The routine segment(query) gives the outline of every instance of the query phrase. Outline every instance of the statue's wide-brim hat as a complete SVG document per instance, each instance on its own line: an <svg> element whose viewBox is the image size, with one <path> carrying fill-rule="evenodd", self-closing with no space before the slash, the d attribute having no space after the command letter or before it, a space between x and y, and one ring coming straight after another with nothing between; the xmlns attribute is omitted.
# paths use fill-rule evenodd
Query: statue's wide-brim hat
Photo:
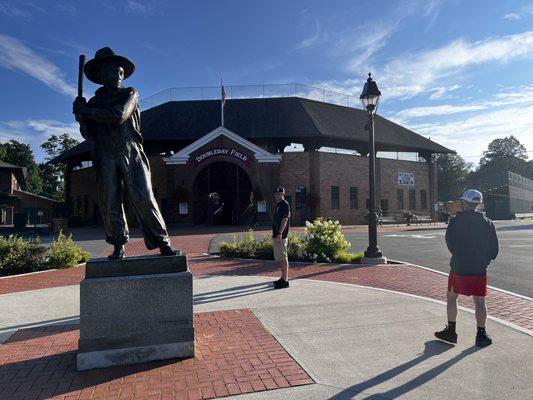
<svg viewBox="0 0 533 400"><path fill-rule="evenodd" d="M134 63L126 57L118 55L109 47L104 47L104 48L97 50L94 58L86 62L84 69L86 77L91 81L98 84L103 84L100 75L100 67L104 64L111 63L115 63L121 66L124 70L124 79L125 79L132 75L135 69Z"/></svg>

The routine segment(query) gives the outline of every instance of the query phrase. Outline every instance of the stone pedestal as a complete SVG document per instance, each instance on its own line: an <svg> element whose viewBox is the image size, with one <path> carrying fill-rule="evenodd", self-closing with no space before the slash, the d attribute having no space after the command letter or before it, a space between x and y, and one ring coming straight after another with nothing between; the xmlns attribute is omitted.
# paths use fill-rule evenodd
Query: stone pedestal
<svg viewBox="0 0 533 400"><path fill-rule="evenodd" d="M77 369L82 370L131 364L162 359L194 357L194 341L192 292L192 275L187 268L186 255L176 256L153 256L131 257L118 261L103 259L93 259L87 263L85 279L80 283L80 335L77 359Z"/></svg>
<svg viewBox="0 0 533 400"><path fill-rule="evenodd" d="M363 264L376 265L383 264L387 264L387 258L385 257L375 257L377 258L362 257L360 263Z"/></svg>

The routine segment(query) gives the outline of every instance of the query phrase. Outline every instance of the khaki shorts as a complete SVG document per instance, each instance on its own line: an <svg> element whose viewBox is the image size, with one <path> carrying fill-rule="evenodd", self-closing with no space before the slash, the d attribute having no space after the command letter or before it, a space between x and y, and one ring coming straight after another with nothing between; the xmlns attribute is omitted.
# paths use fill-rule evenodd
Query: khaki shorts
<svg viewBox="0 0 533 400"><path fill-rule="evenodd" d="M272 241L274 253L274 257L275 261L281 262L286 261L284 262L288 262L288 256L287 252L288 238L282 239L280 243L274 238L272 238Z"/></svg>

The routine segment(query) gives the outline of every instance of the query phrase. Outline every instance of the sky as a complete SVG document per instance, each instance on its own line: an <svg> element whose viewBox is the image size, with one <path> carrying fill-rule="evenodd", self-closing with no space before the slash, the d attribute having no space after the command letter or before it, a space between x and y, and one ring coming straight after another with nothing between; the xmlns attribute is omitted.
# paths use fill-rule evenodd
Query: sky
<svg viewBox="0 0 533 400"><path fill-rule="evenodd" d="M52 134L67 132L81 139L71 111L73 99L76 95L78 54L92 58L97 49L108 46L133 60L137 71L126 83L137 88L142 99L171 87L217 86L223 77L225 86L298 83L359 96L369 70L383 93L377 113L454 150L475 166L491 139L515 134L533 158L533 3L525 1L468 0L326 1L277 1L198 0L194 1L136 0L0 0L0 142L15 139L30 144L40 162L45 156L39 145ZM88 81L85 94L90 97L97 87Z"/></svg>

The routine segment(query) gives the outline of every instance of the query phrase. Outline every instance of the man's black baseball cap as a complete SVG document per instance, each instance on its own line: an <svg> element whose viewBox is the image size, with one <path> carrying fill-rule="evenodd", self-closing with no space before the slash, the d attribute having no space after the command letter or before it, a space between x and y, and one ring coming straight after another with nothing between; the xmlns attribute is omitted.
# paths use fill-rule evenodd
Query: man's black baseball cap
<svg viewBox="0 0 533 400"><path fill-rule="evenodd" d="M274 192L275 193L284 193L285 191L285 189L281 186L277 186Z"/></svg>

